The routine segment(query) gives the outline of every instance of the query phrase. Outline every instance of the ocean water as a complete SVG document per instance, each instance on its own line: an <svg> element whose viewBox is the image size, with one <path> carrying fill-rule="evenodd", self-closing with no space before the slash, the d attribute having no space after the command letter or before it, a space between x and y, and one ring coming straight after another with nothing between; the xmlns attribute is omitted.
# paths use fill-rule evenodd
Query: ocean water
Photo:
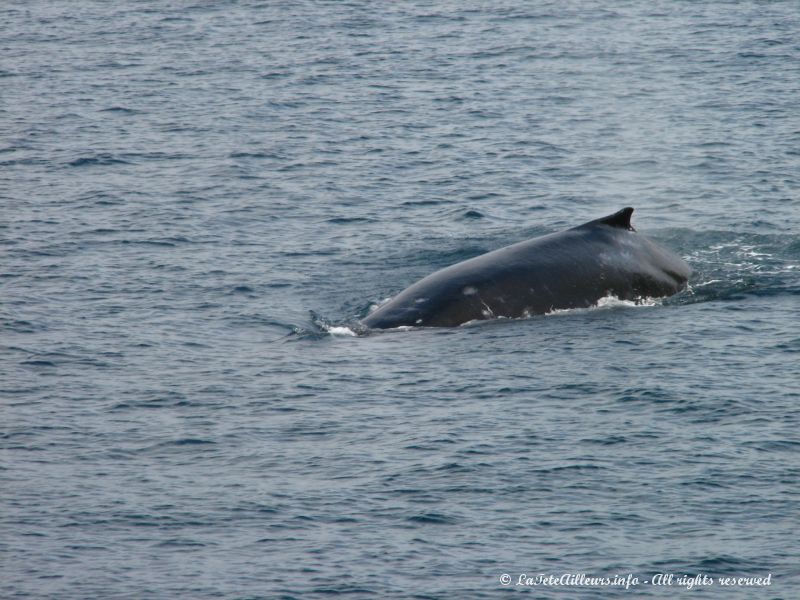
<svg viewBox="0 0 800 600"><path fill-rule="evenodd" d="M526 592L534 598L796 598L800 596L800 18L796 2L326 2L232 1L52 2L7 0L0 7L0 444L0 598L491 598ZM505 245L604 216L625 206L635 206L634 226L684 257L694 270L689 291L650 306L609 302L595 309L458 327L350 335L352 325L373 306L436 269ZM638 584L528 584L522 576L638 577ZM768 577L769 586L727 585L720 578ZM698 592L679 576L713 578Z"/></svg>

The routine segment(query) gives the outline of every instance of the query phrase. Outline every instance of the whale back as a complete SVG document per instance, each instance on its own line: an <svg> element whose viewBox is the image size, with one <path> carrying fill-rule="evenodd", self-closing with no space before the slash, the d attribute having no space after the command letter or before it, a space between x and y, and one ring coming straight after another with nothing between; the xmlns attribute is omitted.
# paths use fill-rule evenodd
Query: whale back
<svg viewBox="0 0 800 600"><path fill-rule="evenodd" d="M611 295L625 300L672 295L685 287L691 270L681 258L636 232L630 224L633 209L628 207L613 214L564 231L517 243L442 269L413 284L362 320L364 325L374 328L387 328L405 326L455 326L469 321L502 317L514 318L542 314L560 309L583 308L596 304L599 299Z"/></svg>

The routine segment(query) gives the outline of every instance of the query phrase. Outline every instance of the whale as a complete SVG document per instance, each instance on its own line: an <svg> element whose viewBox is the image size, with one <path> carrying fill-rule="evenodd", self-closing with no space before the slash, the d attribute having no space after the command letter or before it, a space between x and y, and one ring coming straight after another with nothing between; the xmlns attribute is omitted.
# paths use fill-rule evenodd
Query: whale
<svg viewBox="0 0 800 600"><path fill-rule="evenodd" d="M370 329L384 329L414 327L452 327L475 321L502 318L524 318L560 310L593 307L606 296L639 303L647 299L671 296L686 288L692 270L681 257L637 232L630 223L634 208L627 207L615 213L566 230L513 244L441 269L414 283L361 319L362 325Z"/></svg>

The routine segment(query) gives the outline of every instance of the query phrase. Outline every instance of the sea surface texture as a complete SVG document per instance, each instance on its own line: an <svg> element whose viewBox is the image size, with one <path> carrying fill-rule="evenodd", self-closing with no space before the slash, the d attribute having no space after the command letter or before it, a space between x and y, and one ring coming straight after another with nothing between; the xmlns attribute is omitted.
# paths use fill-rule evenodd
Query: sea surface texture
<svg viewBox="0 0 800 600"><path fill-rule="evenodd" d="M6 1L0 11L0 599L288 599L355 598L478 599L504 597L797 599L800 595L800 17L797 2L403 1ZM497 248L606 215L632 205L636 229L682 256L694 268L689 290L667 300L635 306L609 300L597 308L464 326L354 334L355 323L373 307L434 270ZM610 584L520 582L521 575L611 577ZM725 577L769 577L769 585L722 584ZM682 575L714 579L690 590ZM630 575L639 582L627 588L612 582Z"/></svg>

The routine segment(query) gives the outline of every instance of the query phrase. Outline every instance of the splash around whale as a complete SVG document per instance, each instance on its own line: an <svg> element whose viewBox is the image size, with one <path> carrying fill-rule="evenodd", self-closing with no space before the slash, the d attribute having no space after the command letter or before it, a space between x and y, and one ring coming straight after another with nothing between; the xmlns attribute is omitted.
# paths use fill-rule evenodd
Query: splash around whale
<svg viewBox="0 0 800 600"><path fill-rule="evenodd" d="M452 327L472 321L504 317L519 318L561 310L595 306L603 298L611 296L629 301L673 295L686 287L692 269L680 257L635 231L630 222L633 208L627 207L612 215L560 232L513 244L442 269L414 283L361 320L364 326L374 329L406 327Z"/></svg>

